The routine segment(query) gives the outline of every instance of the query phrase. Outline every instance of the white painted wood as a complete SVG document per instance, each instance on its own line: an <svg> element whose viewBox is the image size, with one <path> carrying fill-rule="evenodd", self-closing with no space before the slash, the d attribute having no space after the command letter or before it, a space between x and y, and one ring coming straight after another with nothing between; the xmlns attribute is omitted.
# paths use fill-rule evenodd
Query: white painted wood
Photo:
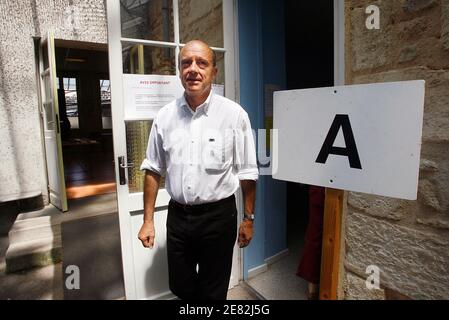
<svg viewBox="0 0 449 320"><path fill-rule="evenodd" d="M236 19L237 21L236 11L237 3L233 0L223 0L223 27L224 37L225 59L225 96L230 99L236 102L236 68L235 70L237 52L235 51L236 35L237 29L236 28ZM243 255L236 241L233 254L233 263L229 288L237 286L240 280L243 279L243 273L241 267L241 258ZM243 200L241 191L240 190L235 193L237 201L236 201L238 212L238 220L237 229L243 216Z"/></svg>
<svg viewBox="0 0 449 320"><path fill-rule="evenodd" d="M45 152L47 167L48 183L50 203L59 209L64 212L68 210L62 152L61 132L60 131L58 99L56 73L55 46L53 33L49 31L46 36L41 40L40 47L40 60L39 64L40 68L40 82L42 101L43 101L42 110L44 114L43 120L44 124L44 134ZM44 57L44 49L47 54L47 67L45 70Z"/></svg>
<svg viewBox="0 0 449 320"><path fill-rule="evenodd" d="M410 81L287 91L276 92L274 98L275 107L274 114L274 128L279 130L278 155L274 160L278 172L273 175L276 179L345 190L411 200L415 200L417 195L423 116L425 82L422 80ZM336 115L348 115L350 120L362 166L361 170L350 167L347 156L330 155L325 164L315 163ZM341 130L334 144L337 147L346 147Z"/></svg>
<svg viewBox="0 0 449 320"><path fill-rule="evenodd" d="M129 190L127 185L121 186L119 181L118 162L118 157L127 155L123 102L122 63L121 31L120 8L120 0L106 0L107 10L108 33L109 67L111 86L111 106L113 125L113 134L114 154L117 190L117 197L119 217L123 271L125 288L125 295L128 300L142 298L137 295L137 290L135 278L135 266L133 252L133 239L137 238L137 234L132 234L132 222L128 206Z"/></svg>

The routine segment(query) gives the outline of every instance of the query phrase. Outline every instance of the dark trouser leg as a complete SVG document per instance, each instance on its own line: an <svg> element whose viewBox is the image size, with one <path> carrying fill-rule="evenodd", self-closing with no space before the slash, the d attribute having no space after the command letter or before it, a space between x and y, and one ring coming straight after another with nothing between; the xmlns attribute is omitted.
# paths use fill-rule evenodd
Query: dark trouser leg
<svg viewBox="0 0 449 320"><path fill-rule="evenodd" d="M226 300L232 266L233 249L235 244L237 232L237 211L235 202L229 202L223 205L215 206L208 211L198 212L185 211L170 204L167 222L167 249L169 272L169 280L170 290L181 299L222 300ZM197 274L196 267L198 263L199 269Z"/></svg>
<svg viewBox="0 0 449 320"><path fill-rule="evenodd" d="M233 249L236 241L237 229L237 211L235 201L216 208L207 213L197 231L201 234L201 239L197 242L199 255L199 297L203 300L226 300L232 266Z"/></svg>
<svg viewBox="0 0 449 320"><path fill-rule="evenodd" d="M197 290L198 276L196 270L197 260L197 256L194 249L194 243L191 237L192 233L190 226L191 217L187 213L169 203L167 223L167 250L169 277L169 286L171 291L181 299L192 300L198 299L197 294Z"/></svg>

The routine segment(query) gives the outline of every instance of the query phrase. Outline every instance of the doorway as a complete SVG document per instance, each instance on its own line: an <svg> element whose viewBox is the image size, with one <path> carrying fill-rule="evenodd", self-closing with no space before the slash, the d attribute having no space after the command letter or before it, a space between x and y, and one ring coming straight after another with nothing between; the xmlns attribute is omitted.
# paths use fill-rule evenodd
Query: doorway
<svg viewBox="0 0 449 320"><path fill-rule="evenodd" d="M325 87L334 86L334 7L332 1L320 0L312 2L289 0L284 0L283 5L282 21L284 25L285 71L285 90ZM271 252L267 255L265 248L265 264L262 272L250 278L247 283L266 299L297 300L307 299L307 293L308 281L297 275L297 269L304 253L305 243L304 239L309 223L309 186L295 183L286 182L286 217L277 217L276 220L285 219L285 237L286 249L275 255ZM273 243L278 239L273 236L273 223L266 219L265 243ZM320 271L320 263L319 261L309 268L319 275ZM264 42L264 55L271 55L267 50L273 50L273 46L267 49ZM265 202L271 202L273 195L266 194ZM266 65L264 60L264 72L270 69L270 65ZM321 248L314 248L317 253L321 257ZM263 13L262 20L271 19L271 12L268 19ZM316 233L321 231L318 226ZM263 26L269 22L263 21ZM264 81L273 81L271 78ZM267 217L271 213L265 213ZM318 234L315 238L322 236Z"/></svg>
<svg viewBox="0 0 449 320"><path fill-rule="evenodd" d="M59 109L61 126L61 134L64 170L67 199L70 200L113 193L116 191L113 156L111 105L107 46L86 49L79 43L75 46L66 42L56 40L56 48L55 52Z"/></svg>

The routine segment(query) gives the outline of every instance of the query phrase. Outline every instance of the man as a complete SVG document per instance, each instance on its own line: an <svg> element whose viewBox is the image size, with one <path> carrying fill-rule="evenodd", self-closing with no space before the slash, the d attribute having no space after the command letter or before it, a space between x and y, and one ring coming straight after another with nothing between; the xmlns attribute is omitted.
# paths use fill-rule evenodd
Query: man
<svg viewBox="0 0 449 320"><path fill-rule="evenodd" d="M183 96L162 108L153 123L147 150L147 157L142 164L141 169L146 170L144 192L144 221L138 236L145 248L152 248L155 242L155 233L153 219L155 202L161 176L166 174L166 188L171 197L168 208L167 227L167 250L169 274L169 285L172 292L182 299L226 300L231 272L233 249L236 240L237 226L237 213L234 194L241 184L244 201L245 217L240 225L238 241L240 248L247 247L253 236L253 225L256 184L258 173L254 141L248 116L241 106L212 92L212 84L217 74L216 55L207 44L196 39L186 44L179 54L180 78L185 91Z"/></svg>

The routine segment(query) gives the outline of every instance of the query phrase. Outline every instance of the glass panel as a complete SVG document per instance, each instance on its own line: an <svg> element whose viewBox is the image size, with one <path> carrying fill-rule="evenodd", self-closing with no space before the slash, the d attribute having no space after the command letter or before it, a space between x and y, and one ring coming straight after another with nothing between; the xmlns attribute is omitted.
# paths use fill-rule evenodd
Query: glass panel
<svg viewBox="0 0 449 320"><path fill-rule="evenodd" d="M129 192L132 193L143 192L145 172L140 170L140 166L145 157L149 136L153 121L151 120L145 120L143 121L134 121L126 122L127 159L128 163L133 163L134 167L128 169L128 180ZM162 177L160 187L161 189L165 187L165 179Z"/></svg>
<svg viewBox="0 0 449 320"><path fill-rule="evenodd" d="M175 48L164 48L140 45L133 45L124 43L123 46L123 73L128 74L147 74L170 75L176 75L175 54Z"/></svg>
<svg viewBox="0 0 449 320"><path fill-rule="evenodd" d="M214 81L214 84L218 84L223 85L225 84L225 68L224 59L225 53L220 52L216 52L216 65L218 69L218 73Z"/></svg>
<svg viewBox="0 0 449 320"><path fill-rule="evenodd" d="M52 101L52 96L50 79L49 74L48 74L43 77L44 93L43 102L47 102Z"/></svg>
<svg viewBox="0 0 449 320"><path fill-rule="evenodd" d="M223 19L222 0L179 0L179 13L180 35L180 39L181 43L186 43L191 40L198 39L206 41L210 46L224 48L223 31Z"/></svg>
<svg viewBox="0 0 449 320"><path fill-rule="evenodd" d="M111 105L111 92L110 81L101 79L100 82L101 99L102 117L102 126L103 130L108 129L112 129Z"/></svg>
<svg viewBox="0 0 449 320"><path fill-rule="evenodd" d="M120 0L121 22L122 37L127 38L141 39L150 40L170 42L174 41L173 13L172 0Z"/></svg>
<svg viewBox="0 0 449 320"><path fill-rule="evenodd" d="M64 89L65 97L65 104L67 117L70 123L70 129L79 129L78 107L77 94L77 82L76 78L63 78Z"/></svg>
<svg viewBox="0 0 449 320"><path fill-rule="evenodd" d="M55 128L55 126L53 114L53 103L51 102L47 103L44 103L45 117L46 122L45 123L45 130L54 130Z"/></svg>

